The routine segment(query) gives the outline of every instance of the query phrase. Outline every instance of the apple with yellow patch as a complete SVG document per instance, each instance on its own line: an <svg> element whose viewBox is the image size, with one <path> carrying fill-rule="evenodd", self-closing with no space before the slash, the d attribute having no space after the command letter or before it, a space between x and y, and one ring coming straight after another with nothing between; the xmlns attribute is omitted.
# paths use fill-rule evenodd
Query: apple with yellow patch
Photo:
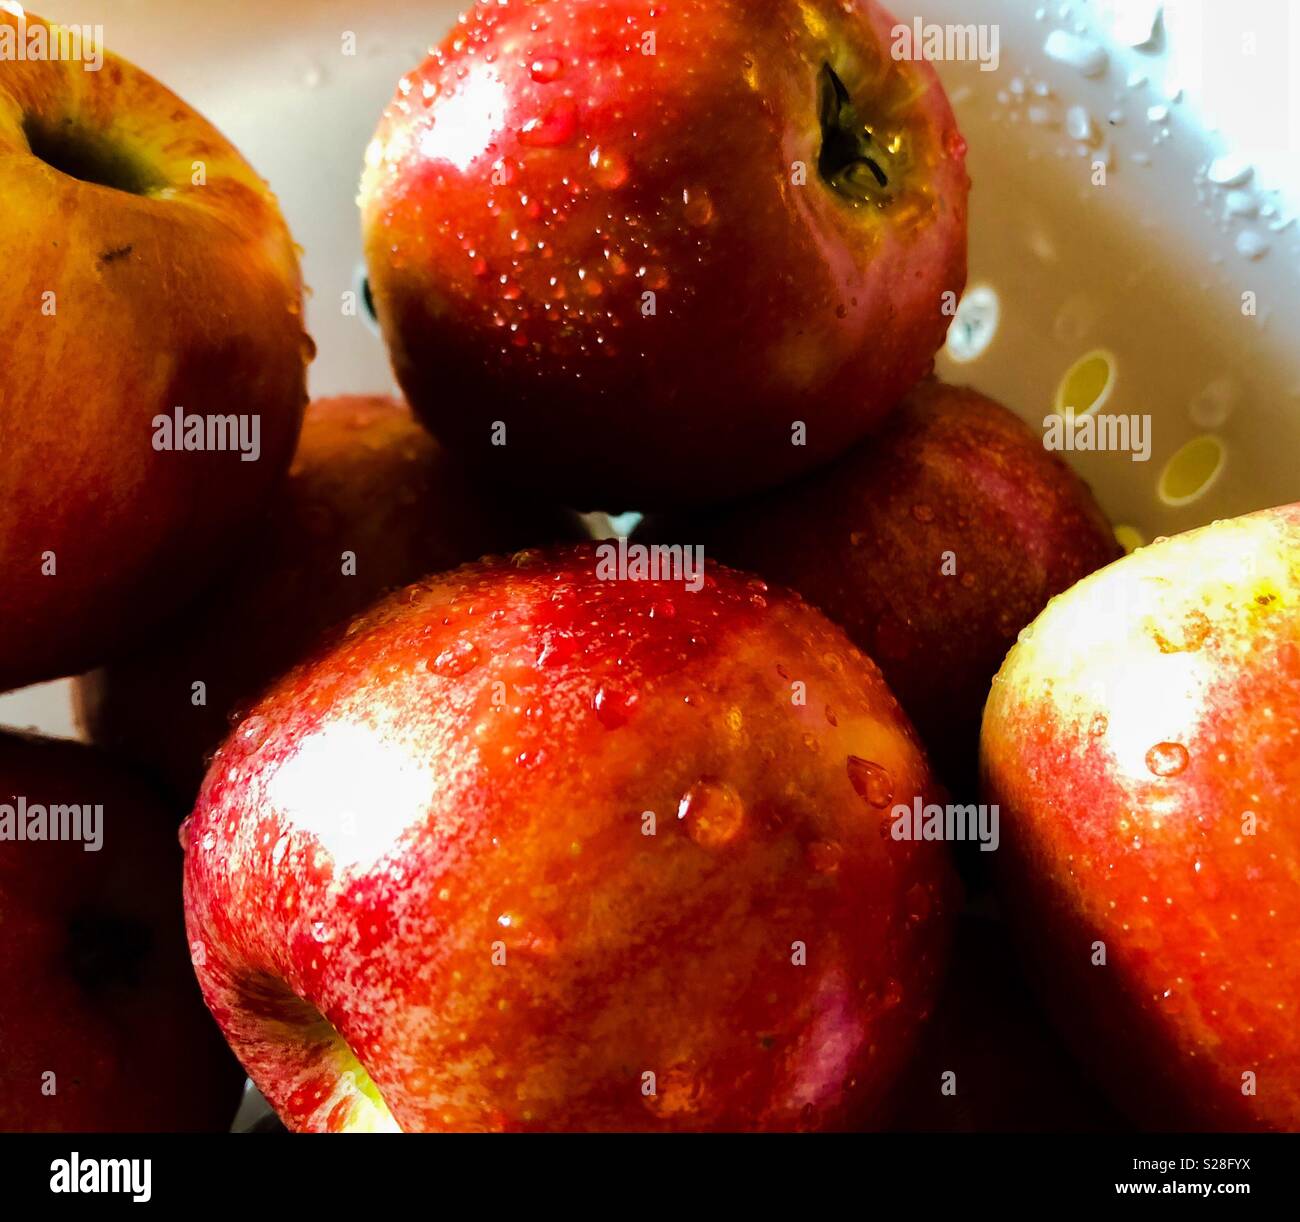
<svg viewBox="0 0 1300 1222"><path fill-rule="evenodd" d="M219 132L153 78L109 53L100 63L63 59L0 59L0 261L7 287L0 301L0 503L6 508L0 526L0 690L87 669L147 632L208 577L290 462L305 402L305 367L313 348L303 329L300 272L292 241L270 190ZM2 9L0 35L47 30L40 18Z"/></svg>
<svg viewBox="0 0 1300 1222"><path fill-rule="evenodd" d="M1214 524L1146 547L1084 580L1052 602L1013 649L994 684L983 722L982 767L987 799L1001 806L1003 897L1019 919L1039 981L1079 1052L1127 1109L1151 1125L1184 1129L1300 1129L1300 808L1300 504Z"/></svg>

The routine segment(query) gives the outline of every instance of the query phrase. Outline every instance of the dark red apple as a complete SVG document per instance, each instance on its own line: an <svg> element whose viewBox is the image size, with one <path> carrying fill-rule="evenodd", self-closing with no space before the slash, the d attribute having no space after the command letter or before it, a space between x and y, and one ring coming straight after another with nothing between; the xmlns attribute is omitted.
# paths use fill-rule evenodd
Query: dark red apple
<svg viewBox="0 0 1300 1222"><path fill-rule="evenodd" d="M1123 1130L1128 1126L1070 1055L1042 1013L1011 950L1009 932L994 914L968 913L957 921L950 970L908 1069L893 1092L892 1128L912 1132L1098 1132Z"/></svg>
<svg viewBox="0 0 1300 1222"><path fill-rule="evenodd" d="M1009 655L993 687L983 723L982 765L988 798L1001 807L1004 847L998 854L1003 894L1033 958L1036 979L1092 1072L1143 1122L1160 1128L1300 1131L1300 807L1300 504L1208 526L1149 546L1086 579L1052 602Z"/></svg>
<svg viewBox="0 0 1300 1222"><path fill-rule="evenodd" d="M578 523L557 511L521 503L499 489L476 483L413 419L405 405L385 397L347 396L319 401L309 409L291 475L250 544L246 560L140 651L82 679L78 687L79 719L89 736L150 764L191 802L209 758L229 729L231 715L306 654L326 630L339 625L395 587L483 556L577 535ZM196 704L195 683L202 683L204 704Z"/></svg>
<svg viewBox="0 0 1300 1222"><path fill-rule="evenodd" d="M816 611L752 578L717 568L698 582L601 580L592 545L470 566L400 593L267 693L217 754L187 828L186 896L190 937L207 951L197 970L205 996L232 1046L285 1122L295 1130L662 1130L823 1128L873 1121L931 1000L952 899L944 846L891 839L889 807L935 791L912 731L874 666Z"/></svg>
<svg viewBox="0 0 1300 1222"><path fill-rule="evenodd" d="M411 403L441 438L510 481L565 490L581 508L641 509L712 500L780 482L834 456L863 435L931 365L965 281L967 188L963 141L931 65L891 57L893 18L872 0L670 0L552 0L475 4L424 64L403 78L367 153L362 199L366 252L377 309L399 378Z"/></svg>
<svg viewBox="0 0 1300 1222"><path fill-rule="evenodd" d="M993 677L1017 634L1057 593L1122 554L1112 531L1086 485L1013 412L971 390L928 380L913 390L882 428L837 463L792 485L695 518L648 523L645 537L704 545L706 554L795 589L839 624L877 663L918 729L941 775L959 792L974 789L981 712Z"/></svg>
<svg viewBox="0 0 1300 1222"><path fill-rule="evenodd" d="M181 918L181 854L176 842L176 813L147 784L106 756L79 744L7 734L0 735L0 966L0 1130L50 1132L228 1130L238 1105L243 1076L203 1006L193 979Z"/></svg>

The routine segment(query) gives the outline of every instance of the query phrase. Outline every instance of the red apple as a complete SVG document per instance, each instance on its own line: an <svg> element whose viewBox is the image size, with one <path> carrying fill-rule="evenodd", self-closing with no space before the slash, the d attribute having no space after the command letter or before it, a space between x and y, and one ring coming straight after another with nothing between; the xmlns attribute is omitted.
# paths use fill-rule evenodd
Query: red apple
<svg viewBox="0 0 1300 1222"><path fill-rule="evenodd" d="M626 0L475 4L425 63L402 79L367 154L361 202L373 296L398 376L413 405L438 435L473 460L533 487L563 487L581 508L640 509L711 500L780 482L832 457L863 435L930 366L965 280L966 148L932 67L891 57L892 17L871 0L675 0L665 5Z"/></svg>
<svg viewBox="0 0 1300 1222"><path fill-rule="evenodd" d="M836 464L788 487L688 520L648 525L647 536L703 544L707 554L795 589L839 624L876 661L920 733L940 773L958 790L974 789L981 712L994 674L1021 629L1061 590L1122 554L1110 527L1087 487L1013 412L971 390L928 380L913 390L881 429Z"/></svg>
<svg viewBox="0 0 1300 1222"><path fill-rule="evenodd" d="M1037 1006L1012 953L1006 928L994 915L972 913L963 915L956 926L951 969L909 1067L895 1089L891 1128L912 1132L1099 1132L1124 1130L1126 1124L1069 1055Z"/></svg>
<svg viewBox="0 0 1300 1222"><path fill-rule="evenodd" d="M203 1006L193 980L180 915L180 854L175 837L176 815L149 786L106 756L79 744L2 733L0 740L0 962L5 981L0 1001L0 1130L46 1132L228 1130L238 1105L243 1078ZM49 839L52 830L76 839Z"/></svg>
<svg viewBox="0 0 1300 1222"><path fill-rule="evenodd" d="M97 72L74 60L0 60L0 265L6 269L6 291L0 299L0 503L6 507L0 525L0 690L87 669L146 632L207 580L289 463L305 403L304 368L312 348L302 326L300 270L290 236L267 186L214 128L151 77L110 54ZM41 19L0 9L0 31L46 29Z"/></svg>
<svg viewBox="0 0 1300 1222"><path fill-rule="evenodd" d="M217 754L187 828L186 898L190 937L207 951L197 970L205 996L232 1046L284 1121L294 1130L660 1130L825 1128L873 1119L931 997L951 902L944 846L891 839L888 807L932 792L932 780L911 730L873 665L815 611L749 577L715 568L700 582L603 580L591 545L473 565L400 593L269 691Z"/></svg>
<svg viewBox="0 0 1300 1222"><path fill-rule="evenodd" d="M1300 904L1300 504L1212 525L1147 547L1090 577L1052 602L1010 654L994 685L984 719L982 762L988 797L1001 807L1004 847L999 854L1005 893L1036 963L1036 977L1095 1073L1143 1122L1170 1129L1300 1129L1300 957L1295 953Z"/></svg>
<svg viewBox="0 0 1300 1222"><path fill-rule="evenodd" d="M191 802L210 756L229 729L231 715L306 654L326 630L342 624L391 589L482 556L576 535L576 525L560 513L516 502L498 490L474 483L438 443L415 423L405 405L384 397L347 396L316 402L309 410L290 477L269 509L243 562L138 652L82 679L78 686L79 720L88 735L152 766ZM202 683L202 704L196 704L195 683Z"/></svg>

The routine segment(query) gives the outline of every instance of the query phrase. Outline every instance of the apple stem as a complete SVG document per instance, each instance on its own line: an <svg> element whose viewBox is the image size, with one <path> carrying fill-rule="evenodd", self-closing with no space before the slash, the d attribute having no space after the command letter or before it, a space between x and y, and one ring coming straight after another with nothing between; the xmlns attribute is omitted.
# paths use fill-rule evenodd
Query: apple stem
<svg viewBox="0 0 1300 1222"><path fill-rule="evenodd" d="M819 82L819 107L822 136L818 165L820 176L838 193L858 203L871 202L882 204L892 196L890 175L886 172L887 158L884 150L877 144L869 127L861 120L847 87L829 63L824 63Z"/></svg>

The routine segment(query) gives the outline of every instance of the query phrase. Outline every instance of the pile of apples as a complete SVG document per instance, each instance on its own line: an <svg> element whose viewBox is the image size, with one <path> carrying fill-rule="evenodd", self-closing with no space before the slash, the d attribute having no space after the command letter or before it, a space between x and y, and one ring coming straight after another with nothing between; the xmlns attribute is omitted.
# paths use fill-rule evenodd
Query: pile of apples
<svg viewBox="0 0 1300 1222"><path fill-rule="evenodd" d="M0 62L0 333L0 691L73 674L86 745L0 735L0 1063L0 1128L61 1130L227 1128L246 1071L291 1130L773 1130L847 1128L1300 1128L1300 505L1215 524L1125 556L1087 487L1007 408L930 376L966 276L966 147L931 66L891 57L892 17L871 0L500 0L476 5L398 88L366 155L360 199L371 293L407 405L380 397L307 401L301 278L291 237L266 186L214 128L129 63ZM903 813L951 803L997 807L996 851L901 834ZM20 835L19 805L103 804L103 848ZM669 563L654 579L617 569L571 510L647 513L623 550ZM257 457L166 422L257 421Z"/></svg>

